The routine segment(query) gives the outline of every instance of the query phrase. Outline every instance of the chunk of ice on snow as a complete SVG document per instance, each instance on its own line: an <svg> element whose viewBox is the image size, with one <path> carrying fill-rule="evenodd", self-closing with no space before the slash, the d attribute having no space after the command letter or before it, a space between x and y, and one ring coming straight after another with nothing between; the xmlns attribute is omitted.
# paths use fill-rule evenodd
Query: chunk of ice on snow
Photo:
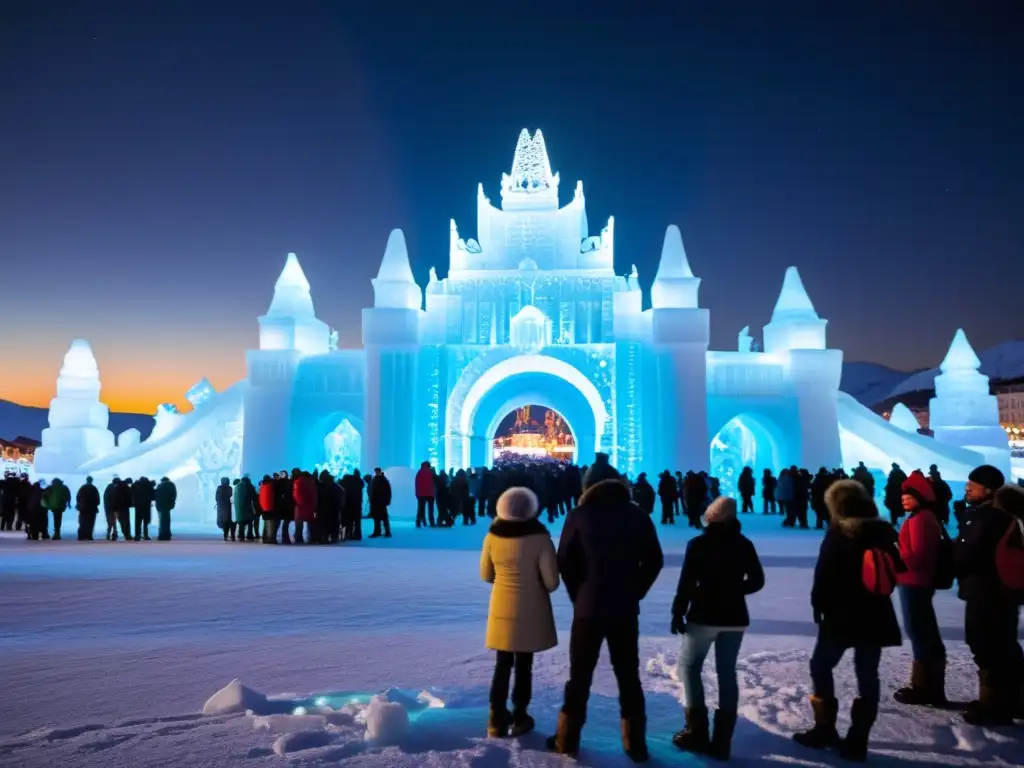
<svg viewBox="0 0 1024 768"><path fill-rule="evenodd" d="M253 726L255 730L264 730L274 733L289 733L312 730L324 727L327 723L327 718L324 714L308 715L273 714L265 716L258 716L253 719Z"/></svg>
<svg viewBox="0 0 1024 768"><path fill-rule="evenodd" d="M429 708L445 708L445 702L430 691L424 690L417 695L417 700Z"/></svg>
<svg viewBox="0 0 1024 768"><path fill-rule="evenodd" d="M267 711L267 699L265 695L247 687L239 679L234 679L230 683L207 700L203 708L203 713L207 715L245 713L248 709L257 714Z"/></svg>
<svg viewBox="0 0 1024 768"><path fill-rule="evenodd" d="M289 753L321 747L325 746L331 742L331 736L326 730L307 730L284 734L273 743L273 752L279 756L283 756Z"/></svg>
<svg viewBox="0 0 1024 768"><path fill-rule="evenodd" d="M405 733L409 725L409 719L405 707L401 704L388 701L384 696L375 696L371 701L366 712L366 724L367 728L365 738L383 744L393 744Z"/></svg>

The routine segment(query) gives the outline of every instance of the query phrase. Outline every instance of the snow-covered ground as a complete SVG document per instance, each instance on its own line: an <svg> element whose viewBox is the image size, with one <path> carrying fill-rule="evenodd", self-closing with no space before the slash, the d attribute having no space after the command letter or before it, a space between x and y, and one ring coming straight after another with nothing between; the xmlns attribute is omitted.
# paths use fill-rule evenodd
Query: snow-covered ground
<svg viewBox="0 0 1024 768"><path fill-rule="evenodd" d="M21 534L0 536L0 764L6 768L34 766L279 766L283 765L532 766L572 764L543 750L543 738L553 728L566 674L570 605L562 589L554 597L560 645L536 659L534 712L540 731L517 741L484 738L492 655L483 646L489 587L478 580L478 550L485 526L418 530L406 525L396 527L395 538L333 547L271 547L195 537L164 543L25 542ZM744 518L766 565L767 588L751 600L752 623L740 658L742 716L734 743L734 762L839 765L838 757L801 750L788 737L810 723L808 662L815 632L807 596L820 533L778 530L778 518ZM956 714L900 707L888 695L907 678L909 647L886 651L882 670L885 699L871 744L874 764L993 765L1024 764L1024 732L1016 729L985 730L963 725ZM670 606L688 531L660 526L667 566L643 606L641 652L654 764L701 765L701 759L676 752L669 739L682 723L682 689L674 670L679 641L668 632ZM606 659L601 659L579 762L589 766L627 766L620 749L615 684ZM948 692L953 699L971 698L975 691L974 667L963 643L961 604L948 592L938 598L939 619L950 651ZM236 678L271 700L255 697L257 714L202 714L205 700ZM837 671L845 718L855 688L849 659ZM371 697L384 691L404 708L409 723L383 700L371 705ZM710 661L706 681L712 702L717 690ZM383 734L376 740L367 738L367 720Z"/></svg>

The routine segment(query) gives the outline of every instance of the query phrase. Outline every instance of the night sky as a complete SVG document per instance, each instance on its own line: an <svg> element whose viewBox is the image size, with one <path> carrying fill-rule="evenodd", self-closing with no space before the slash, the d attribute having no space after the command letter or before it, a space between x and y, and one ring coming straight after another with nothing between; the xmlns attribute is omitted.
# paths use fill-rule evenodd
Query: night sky
<svg viewBox="0 0 1024 768"><path fill-rule="evenodd" d="M219 388L244 376L244 349L257 345L257 316L265 311L287 252L295 250L311 282L318 315L340 331L342 346L359 343L359 309L372 303L371 285L391 227L404 228L417 278L424 285L430 265L447 270L448 220L455 217L463 237L474 237L477 182L495 202L521 127L543 128L566 203L577 178L584 182L592 235L614 214L618 272L637 264L645 290L653 278L666 224L680 224L692 268L702 278L701 305L712 310L712 346L733 350L738 329L767 322L787 265L796 264L835 345L851 360L873 360L903 369L937 364L959 324L979 349L1024 334L1021 269L1024 259L1024 2L771 2L729 3L422 3L153 1L85 2L6 0L0 4L0 303L0 397L34 405L49 402L63 353L74 336L90 340L100 362L104 399L113 409L151 412L159 401L177 401L204 374Z"/></svg>

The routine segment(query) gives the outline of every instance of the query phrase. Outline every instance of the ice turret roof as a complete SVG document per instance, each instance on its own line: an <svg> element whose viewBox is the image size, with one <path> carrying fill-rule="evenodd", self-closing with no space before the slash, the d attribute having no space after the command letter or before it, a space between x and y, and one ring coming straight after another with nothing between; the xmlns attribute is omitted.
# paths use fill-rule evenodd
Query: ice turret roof
<svg viewBox="0 0 1024 768"><path fill-rule="evenodd" d="M940 366L940 370L944 373L950 371L975 371L980 368L981 362L967 338L962 328L958 328L952 341L946 356Z"/></svg>
<svg viewBox="0 0 1024 768"><path fill-rule="evenodd" d="M415 283L409 259L407 247L403 231L397 228L391 231L377 277L378 281L397 282Z"/></svg>
<svg viewBox="0 0 1024 768"><path fill-rule="evenodd" d="M786 269L783 285L772 314L772 321L795 319L820 319L817 314L799 275L798 269L793 265Z"/></svg>
<svg viewBox="0 0 1024 768"><path fill-rule="evenodd" d="M694 275L688 261L679 227L673 223L667 227L665 234L661 256L655 280L666 278L693 278Z"/></svg>
<svg viewBox="0 0 1024 768"><path fill-rule="evenodd" d="M285 266L275 284L274 295L267 315L276 315L292 317L301 317L314 316L314 309L310 291L310 285L303 271L295 253L288 253Z"/></svg>
<svg viewBox="0 0 1024 768"><path fill-rule="evenodd" d="M98 378L99 373L97 364L89 342L83 339L75 339L64 357L60 375L81 378Z"/></svg>

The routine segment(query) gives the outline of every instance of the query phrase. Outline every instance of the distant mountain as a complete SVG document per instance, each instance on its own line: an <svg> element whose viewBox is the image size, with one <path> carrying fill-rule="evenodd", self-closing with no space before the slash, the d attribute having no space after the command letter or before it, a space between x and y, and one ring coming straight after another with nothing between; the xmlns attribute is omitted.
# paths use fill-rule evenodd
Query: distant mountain
<svg viewBox="0 0 1024 768"><path fill-rule="evenodd" d="M843 364L840 389L853 397L862 404L869 407L889 396L894 388L914 374L892 369L886 366L869 362L848 362Z"/></svg>
<svg viewBox="0 0 1024 768"><path fill-rule="evenodd" d="M980 371L989 377L992 382L1005 381L1024 378L1024 340L1010 340L977 353L981 363ZM914 373L894 386L888 394L889 398L917 391L929 391L934 389L934 379L940 372L939 367Z"/></svg>
<svg viewBox="0 0 1024 768"><path fill-rule="evenodd" d="M0 438L11 439L21 435L40 441L42 430L47 426L48 408L25 406L4 400L0 400ZM131 413L111 413L108 427L117 435L130 428L138 429L143 440L147 438L152 430L154 423L153 416Z"/></svg>

